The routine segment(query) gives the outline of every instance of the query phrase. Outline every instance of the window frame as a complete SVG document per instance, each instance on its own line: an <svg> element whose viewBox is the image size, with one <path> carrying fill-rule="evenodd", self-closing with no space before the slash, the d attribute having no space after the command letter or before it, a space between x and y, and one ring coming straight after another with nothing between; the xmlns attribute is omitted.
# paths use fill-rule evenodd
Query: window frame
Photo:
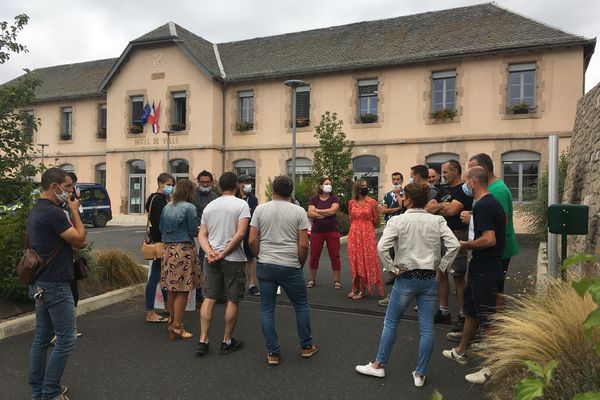
<svg viewBox="0 0 600 400"><path fill-rule="evenodd" d="M32 142L34 138L35 128L35 114L34 110L29 109L31 110L24 110L24 113L26 113L25 125L24 130L24 135L30 138L28 139Z"/></svg>
<svg viewBox="0 0 600 400"><path fill-rule="evenodd" d="M538 79L537 74L537 63L533 62L529 62L527 63L512 63L508 65L507 88L507 111L514 114L523 114L535 112L538 104L537 97L537 83ZM525 97L525 90L528 85L533 87L533 97ZM519 96L518 101L515 101L516 97L513 96L513 87L519 88ZM526 73L532 73L533 82L529 83L525 82L526 78ZM518 85L512 84L512 77L519 75L519 81ZM522 104L528 104L528 109L521 106ZM531 99L531 104L525 100Z"/></svg>
<svg viewBox="0 0 600 400"><path fill-rule="evenodd" d="M445 109L456 112L457 108L457 74L456 70L447 70L443 71L432 72L431 81L431 112L435 113ZM442 103L438 105L441 107L437 109L437 104L435 101L435 94L436 94L435 85L436 81L442 81ZM449 92L453 92L454 96L454 101L451 108L448 105L447 97ZM448 83L450 79L454 79L454 89L448 89Z"/></svg>
<svg viewBox="0 0 600 400"><path fill-rule="evenodd" d="M377 122L379 115L379 80L376 78L372 78L368 79L357 79L357 107L358 121L362 123L368 123ZM373 86L376 88L370 92L361 93L361 88L370 87ZM362 113L362 100L366 98L366 112ZM373 107L373 100L375 100L375 104Z"/></svg>
<svg viewBox="0 0 600 400"><path fill-rule="evenodd" d="M183 90L179 91L175 91L171 92L172 105L171 112L171 129L177 131L183 130L187 129L187 91Z"/></svg>
<svg viewBox="0 0 600 400"><path fill-rule="evenodd" d="M298 86L295 91L296 95L296 127L306 127L310 125L310 101L311 85L305 85L303 86ZM291 121L290 127L294 126L293 125L293 121ZM297 96L300 92L301 96Z"/></svg>
<svg viewBox="0 0 600 400"><path fill-rule="evenodd" d="M133 95L129 97L130 101L130 116L129 120L131 126L137 126L142 128L141 118L143 113L144 105L144 95ZM137 116L134 114L138 111L134 109L136 103L140 103L139 114L139 119L133 119Z"/></svg>
<svg viewBox="0 0 600 400"><path fill-rule="evenodd" d="M238 91L237 94L237 102L238 106L237 121L240 124L245 123L253 126L254 122L254 90ZM246 105L245 103L249 103Z"/></svg>
<svg viewBox="0 0 600 400"><path fill-rule="evenodd" d="M107 135L107 104L105 103L101 103L98 107L98 130L96 136L97 139L106 139Z"/></svg>
<svg viewBox="0 0 600 400"><path fill-rule="evenodd" d="M60 130L59 139L65 141L72 140L73 134L73 106L64 106L60 108Z"/></svg>
<svg viewBox="0 0 600 400"><path fill-rule="evenodd" d="M507 186L513 197L513 202L527 202L523 195L526 188L523 184L524 179L522 178L526 175L531 177L531 174L523 174L523 165L526 163L537 163L537 174L536 183L540 178L540 169L541 157L539 153L531 151L514 151L503 154L501 158L502 168L502 178L506 185L506 180L507 175L505 171L505 165L510 164L518 164L518 170L516 174L512 173L507 176L512 177L517 176L517 186L516 188L511 185L507 184ZM513 190L516 190L516 196L513 195Z"/></svg>

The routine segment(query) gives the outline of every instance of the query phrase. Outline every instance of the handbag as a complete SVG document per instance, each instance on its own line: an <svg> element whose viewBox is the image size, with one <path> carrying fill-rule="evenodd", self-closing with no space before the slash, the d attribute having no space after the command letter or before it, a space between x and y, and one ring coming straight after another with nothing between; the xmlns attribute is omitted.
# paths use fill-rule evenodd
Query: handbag
<svg viewBox="0 0 600 400"><path fill-rule="evenodd" d="M146 228L146 232L145 237L142 243L141 249L142 257L147 260L162 259L164 252L164 243L160 242L153 242L150 236L150 228L152 225L150 221L149 215L148 215ZM154 196L151 201L148 210L151 211L152 209L152 204L156 196Z"/></svg>
<svg viewBox="0 0 600 400"><path fill-rule="evenodd" d="M39 275L57 256L60 250L65 242L61 240L61 242L55 249L50 257L45 262L43 259L35 250L30 247L28 232L25 232L25 247L23 255L16 266L16 274L22 284L27 285L33 284L37 279Z"/></svg>
<svg viewBox="0 0 600 400"><path fill-rule="evenodd" d="M80 280L85 278L88 276L89 270L86 259L79 256L73 261L74 273L74 279L76 280Z"/></svg>

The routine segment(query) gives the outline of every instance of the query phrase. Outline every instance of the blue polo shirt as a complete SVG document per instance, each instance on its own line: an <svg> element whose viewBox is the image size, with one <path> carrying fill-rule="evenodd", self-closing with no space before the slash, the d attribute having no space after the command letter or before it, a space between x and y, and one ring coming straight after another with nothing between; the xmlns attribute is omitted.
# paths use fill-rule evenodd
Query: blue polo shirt
<svg viewBox="0 0 600 400"><path fill-rule="evenodd" d="M59 245L61 245L59 253L49 265L38 275L38 280L44 282L70 282L74 279L73 272L73 251L71 246L59 236L72 226L67 217L63 209L49 200L40 198L30 212L28 219L28 230L30 247L33 249L45 260L49 259Z"/></svg>

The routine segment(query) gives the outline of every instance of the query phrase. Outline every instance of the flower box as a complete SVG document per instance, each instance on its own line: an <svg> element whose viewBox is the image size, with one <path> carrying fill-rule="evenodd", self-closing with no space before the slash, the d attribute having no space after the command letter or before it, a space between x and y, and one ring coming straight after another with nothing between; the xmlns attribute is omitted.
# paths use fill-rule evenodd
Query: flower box
<svg viewBox="0 0 600 400"><path fill-rule="evenodd" d="M453 120L456 116L458 111L454 110L445 108L440 110L436 111L430 113L430 118L435 120L438 121Z"/></svg>
<svg viewBox="0 0 600 400"><path fill-rule="evenodd" d="M235 130L238 131L247 131L253 129L253 122L244 121L240 121L235 123Z"/></svg>
<svg viewBox="0 0 600 400"><path fill-rule="evenodd" d="M513 114L526 114L533 111L533 110L528 103L522 102L520 103L512 106L508 108L508 111Z"/></svg>
<svg viewBox="0 0 600 400"><path fill-rule="evenodd" d="M359 119L361 123L373 123L378 121L378 116L375 114L370 113L366 113L359 116Z"/></svg>
<svg viewBox="0 0 600 400"><path fill-rule="evenodd" d="M307 118L297 118L296 121L296 127L306 127L310 125L310 120Z"/></svg>
<svg viewBox="0 0 600 400"><path fill-rule="evenodd" d="M181 131L186 129L186 125L182 123L176 123L171 125L171 130L176 131Z"/></svg>
<svg viewBox="0 0 600 400"><path fill-rule="evenodd" d="M61 133L59 136L60 140L67 141L72 139L72 134L68 133Z"/></svg>
<svg viewBox="0 0 600 400"><path fill-rule="evenodd" d="M142 133L143 131L143 127L138 125L133 125L129 127L129 133L136 134Z"/></svg>

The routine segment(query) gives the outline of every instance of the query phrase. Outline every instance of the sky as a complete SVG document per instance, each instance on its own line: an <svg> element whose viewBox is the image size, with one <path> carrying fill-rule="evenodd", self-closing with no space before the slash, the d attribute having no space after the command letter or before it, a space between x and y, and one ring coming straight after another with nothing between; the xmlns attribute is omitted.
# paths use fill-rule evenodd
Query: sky
<svg viewBox="0 0 600 400"><path fill-rule="evenodd" d="M0 0L0 21L12 22L17 14L26 13L30 18L28 25L19 33L18 42L27 46L29 52L13 55L9 61L0 66L0 84L23 74L23 68L33 69L65 64L119 57L130 41L168 22L173 22L214 43L220 43L379 19L390 18L406 15L483 3L479 0L308 0L299 1L279 0L173 0L169 1L147 0L139 1L111 0ZM497 0L496 4L567 32L588 38L600 37L600 0ZM585 92L600 82L600 51L598 47L586 72Z"/></svg>

